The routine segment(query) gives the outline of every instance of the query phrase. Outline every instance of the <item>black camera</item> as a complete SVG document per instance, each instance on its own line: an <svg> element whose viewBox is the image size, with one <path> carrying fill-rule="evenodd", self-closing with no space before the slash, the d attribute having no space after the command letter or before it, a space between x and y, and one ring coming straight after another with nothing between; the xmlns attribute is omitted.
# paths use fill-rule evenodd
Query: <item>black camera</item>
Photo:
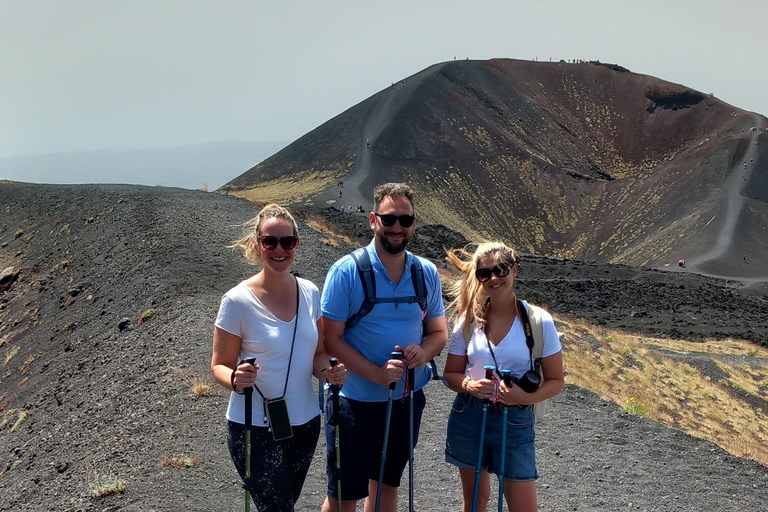
<svg viewBox="0 0 768 512"><path fill-rule="evenodd" d="M513 378L514 383L518 385L524 391L528 393L534 392L540 387L541 383L541 375L537 371L533 370L528 370L520 379Z"/></svg>

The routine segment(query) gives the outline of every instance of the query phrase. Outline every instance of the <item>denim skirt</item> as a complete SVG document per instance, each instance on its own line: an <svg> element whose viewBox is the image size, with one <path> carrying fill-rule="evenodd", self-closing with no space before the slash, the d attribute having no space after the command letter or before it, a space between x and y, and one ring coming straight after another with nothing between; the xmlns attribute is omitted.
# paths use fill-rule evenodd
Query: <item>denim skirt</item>
<svg viewBox="0 0 768 512"><path fill-rule="evenodd" d="M490 473L501 474L503 469L504 478L513 481L526 481L538 479L536 467L534 418L533 407L529 406L522 408L515 406L507 407L505 455L505 467L501 468L503 408L492 404L488 405L482 449L480 445L483 410L483 400L468 394L460 393L455 399L448 421L445 453L446 461L461 468L475 469L481 452L480 464Z"/></svg>

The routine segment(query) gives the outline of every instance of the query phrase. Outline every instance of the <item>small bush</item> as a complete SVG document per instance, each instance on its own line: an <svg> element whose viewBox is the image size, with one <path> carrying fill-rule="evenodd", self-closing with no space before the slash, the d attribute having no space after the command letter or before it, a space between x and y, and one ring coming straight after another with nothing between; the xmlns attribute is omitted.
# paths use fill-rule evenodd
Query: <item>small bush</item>
<svg viewBox="0 0 768 512"><path fill-rule="evenodd" d="M625 405L623 408L624 412L628 414L635 414L645 416L647 415L643 407L636 401L634 397L632 397L625 401Z"/></svg>
<svg viewBox="0 0 768 512"><path fill-rule="evenodd" d="M25 411L21 411L17 420L11 428L11 432L14 432L23 422L26 418L27 416L27 412Z"/></svg>
<svg viewBox="0 0 768 512"><path fill-rule="evenodd" d="M18 239L20 237L24 234L24 231L22 230L17 230L14 234L14 239Z"/></svg>
<svg viewBox="0 0 768 512"><path fill-rule="evenodd" d="M191 389L193 394L198 397L209 397L216 396L213 386L207 383L198 381L193 383Z"/></svg>
<svg viewBox="0 0 768 512"><path fill-rule="evenodd" d="M150 319L155 315L155 310L153 309L148 309L142 313L139 319L138 324L139 326L146 322Z"/></svg>
<svg viewBox="0 0 768 512"><path fill-rule="evenodd" d="M125 492L125 481L118 479L99 475L95 475L92 481L89 482L89 488L93 497L101 497L113 494Z"/></svg>
<svg viewBox="0 0 768 512"><path fill-rule="evenodd" d="M204 461L183 455L175 455L170 457L163 457L160 462L162 466L171 468L178 469L193 467L200 467Z"/></svg>
<svg viewBox="0 0 768 512"><path fill-rule="evenodd" d="M1 366L5 367L13 358L19 351L20 347L16 346L12 348L9 348L6 352L3 365Z"/></svg>

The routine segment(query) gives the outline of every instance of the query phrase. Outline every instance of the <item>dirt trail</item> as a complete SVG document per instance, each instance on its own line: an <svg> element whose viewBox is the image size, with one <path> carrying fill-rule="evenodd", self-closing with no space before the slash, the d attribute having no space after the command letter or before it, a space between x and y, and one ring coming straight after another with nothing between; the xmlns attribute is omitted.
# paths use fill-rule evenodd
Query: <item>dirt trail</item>
<svg viewBox="0 0 768 512"><path fill-rule="evenodd" d="M732 246L736 238L739 220L746 205L746 198L743 193L755 168L754 161L758 152L757 140L760 132L756 132L752 136L742 161L735 162L730 170L730 175L726 181L725 186L726 192L721 209L725 217L714 245L709 251L703 254L689 259L686 263L689 269L703 275L741 280L747 286L754 285L768 281L768 275L755 277L754 276L742 278L738 276L713 274L705 271L706 264L718 260L733 250ZM756 126L760 126L760 119L757 115L753 116Z"/></svg>
<svg viewBox="0 0 768 512"><path fill-rule="evenodd" d="M343 188L332 187L321 194L315 200L316 206L327 206L327 200L336 199L338 206L345 205L362 205L367 211L372 207L370 193L371 187L363 185L370 180L378 181L375 165L375 144L377 139L386 129L399 110L407 104L412 95L426 78L440 69L445 63L433 65L414 75L396 83L374 96L375 101L365 118L364 125L355 163L350 172L343 180L344 184ZM343 197L336 198L337 189L343 191Z"/></svg>

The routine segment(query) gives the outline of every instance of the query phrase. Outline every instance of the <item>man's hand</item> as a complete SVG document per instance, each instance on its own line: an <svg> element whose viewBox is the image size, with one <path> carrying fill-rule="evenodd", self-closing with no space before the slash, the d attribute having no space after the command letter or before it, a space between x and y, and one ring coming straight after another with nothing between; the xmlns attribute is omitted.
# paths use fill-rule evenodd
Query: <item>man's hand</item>
<svg viewBox="0 0 768 512"><path fill-rule="evenodd" d="M426 356L421 346L414 343L412 343L404 349L398 345L395 347L395 351L403 352L405 363L408 368L414 368L424 366L426 363Z"/></svg>
<svg viewBox="0 0 768 512"><path fill-rule="evenodd" d="M385 364L377 369L375 375L375 382L382 385L388 385L392 383L397 382L401 379L404 372L404 361L396 359L389 359Z"/></svg>

